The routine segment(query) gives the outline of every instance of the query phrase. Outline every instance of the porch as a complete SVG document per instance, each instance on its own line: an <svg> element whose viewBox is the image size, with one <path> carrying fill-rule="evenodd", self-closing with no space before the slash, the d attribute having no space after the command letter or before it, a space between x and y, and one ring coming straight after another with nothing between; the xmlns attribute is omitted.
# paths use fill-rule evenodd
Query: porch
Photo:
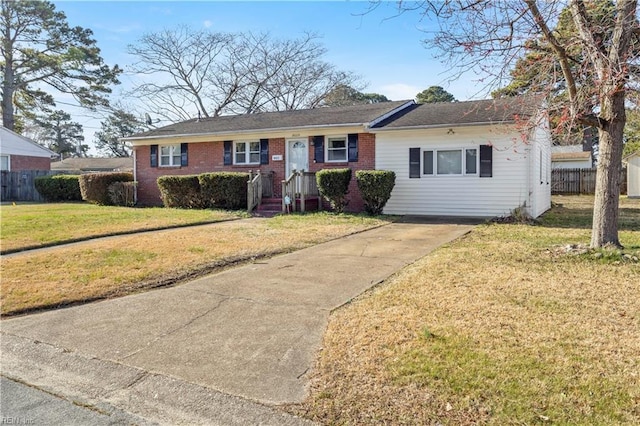
<svg viewBox="0 0 640 426"><path fill-rule="evenodd" d="M263 173L259 170L250 174L250 178L247 184L247 212L267 216L282 213L313 211L322 210L322 201L318 189L314 172L293 170L287 178L281 181L281 197L274 197L274 172Z"/></svg>

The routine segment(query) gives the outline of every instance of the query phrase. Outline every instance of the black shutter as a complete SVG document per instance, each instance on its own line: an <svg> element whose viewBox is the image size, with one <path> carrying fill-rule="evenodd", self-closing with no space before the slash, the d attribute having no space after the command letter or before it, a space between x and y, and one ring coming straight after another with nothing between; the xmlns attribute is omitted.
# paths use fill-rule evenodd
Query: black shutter
<svg viewBox="0 0 640 426"><path fill-rule="evenodd" d="M479 177L492 177L492 145L480 145L480 172Z"/></svg>
<svg viewBox="0 0 640 426"><path fill-rule="evenodd" d="M150 148L150 167L158 167L158 145L151 145Z"/></svg>
<svg viewBox="0 0 640 426"><path fill-rule="evenodd" d="M260 164L269 164L269 140L267 139L260 139Z"/></svg>
<svg viewBox="0 0 640 426"><path fill-rule="evenodd" d="M232 163L232 141L224 141L224 153L223 157L224 161L224 165L231 165Z"/></svg>
<svg viewBox="0 0 640 426"><path fill-rule="evenodd" d="M420 154L421 148L409 148L409 178L420 178Z"/></svg>
<svg viewBox="0 0 640 426"><path fill-rule="evenodd" d="M324 163L324 136L315 136L313 137L314 149L314 161L317 163Z"/></svg>
<svg viewBox="0 0 640 426"><path fill-rule="evenodd" d="M358 160L358 134L348 134L348 161L351 162L357 162Z"/></svg>
<svg viewBox="0 0 640 426"><path fill-rule="evenodd" d="M188 166L188 143L182 143L181 146L181 166L186 167L184 166Z"/></svg>

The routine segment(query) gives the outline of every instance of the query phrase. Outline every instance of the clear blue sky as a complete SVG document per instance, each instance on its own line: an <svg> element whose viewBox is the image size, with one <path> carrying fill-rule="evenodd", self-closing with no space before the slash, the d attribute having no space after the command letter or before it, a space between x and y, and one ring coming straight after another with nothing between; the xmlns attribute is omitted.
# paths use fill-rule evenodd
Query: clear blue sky
<svg viewBox="0 0 640 426"><path fill-rule="evenodd" d="M321 41L328 51L324 59L340 68L360 75L367 88L363 91L383 94L392 100L411 99L420 91L432 85L441 85L459 100L483 97L471 74L449 84L445 68L421 42L428 35L421 30L428 28L429 22L421 21L419 14L414 12L396 16L395 2L384 2L374 11L366 13L370 4L365 1L340 2L336 1L309 2L303 1L274 2L270 1L249 2L239 1L229 2L197 1L179 2L157 1L55 1L56 7L67 15L69 24L91 29L106 62L111 65L117 64L125 70L136 59L127 54L127 46L136 42L143 34L186 24L195 29L208 28L213 31L234 32L269 32L276 37L289 38L299 37L306 31L318 33L322 36ZM70 109L75 119L86 127L85 136L90 145L99 122L90 118L80 110ZM125 74L121 79L126 89L128 80ZM115 88L115 100L121 89Z"/></svg>

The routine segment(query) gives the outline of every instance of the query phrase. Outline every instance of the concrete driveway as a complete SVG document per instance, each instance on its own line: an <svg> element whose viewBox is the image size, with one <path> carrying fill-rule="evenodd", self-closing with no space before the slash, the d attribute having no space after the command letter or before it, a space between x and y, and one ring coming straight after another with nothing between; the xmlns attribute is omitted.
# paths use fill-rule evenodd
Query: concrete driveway
<svg viewBox="0 0 640 426"><path fill-rule="evenodd" d="M450 224L404 221L212 275L183 285L116 299L2 321L2 374L86 404L116 407L152 421L161 423L268 424L304 424L303 420L277 412L268 406L302 401L306 396L309 372L313 365L331 311L438 247L468 232L472 224Z"/></svg>

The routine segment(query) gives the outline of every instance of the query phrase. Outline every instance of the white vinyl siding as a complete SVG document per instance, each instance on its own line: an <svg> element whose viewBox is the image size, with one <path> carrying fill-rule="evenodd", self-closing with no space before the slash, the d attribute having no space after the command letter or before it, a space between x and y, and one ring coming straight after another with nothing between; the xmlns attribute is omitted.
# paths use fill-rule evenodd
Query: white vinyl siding
<svg viewBox="0 0 640 426"><path fill-rule="evenodd" d="M529 175L532 161L529 155L530 147L521 142L520 134L515 130L507 131L506 127L477 126L457 129L454 135L448 135L441 129L390 131L376 133L376 169L394 171L396 175L396 183L391 196L384 210L388 214L408 214L446 216L490 217L510 214L511 210L524 204L529 204ZM421 162L425 162L425 152L431 150L435 152L457 150L464 159L472 157L474 152L481 145L491 145L493 154L492 168L492 177L479 177L477 161L474 175L471 168L462 166L462 170L469 172L469 176L451 175L428 176L424 174L426 170L423 163L420 169L423 173L420 179L409 179L409 148L422 148ZM476 159L479 155L479 150L475 152Z"/></svg>
<svg viewBox="0 0 640 426"><path fill-rule="evenodd" d="M544 126L539 126L532 131L531 142L529 147L532 158L530 174L530 201L527 210L531 216L536 217L540 215L550 208L551 204L551 136L548 127Z"/></svg>

